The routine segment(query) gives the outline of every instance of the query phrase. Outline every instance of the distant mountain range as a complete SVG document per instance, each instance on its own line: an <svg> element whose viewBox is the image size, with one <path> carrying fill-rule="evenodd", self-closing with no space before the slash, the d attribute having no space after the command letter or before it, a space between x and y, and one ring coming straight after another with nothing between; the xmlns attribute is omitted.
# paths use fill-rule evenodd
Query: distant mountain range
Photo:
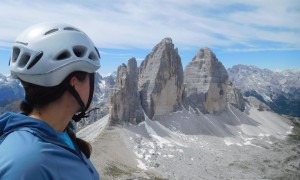
<svg viewBox="0 0 300 180"><path fill-rule="evenodd" d="M18 105L16 105L16 102L21 100L24 96L24 91L19 81L16 80L9 76L7 77L1 74L0 75L0 113L4 112L5 111L15 111L18 109Z"/></svg>
<svg viewBox="0 0 300 180"><path fill-rule="evenodd" d="M228 69L229 78L233 85L241 90L244 96L253 96L266 104L274 111L280 114L283 114L300 117L300 71L294 70L287 70L279 72L275 72L267 69L261 69L257 67L253 66L240 65L236 65Z"/></svg>
<svg viewBox="0 0 300 180"><path fill-rule="evenodd" d="M253 96L266 104L276 113L300 117L300 71L294 70L288 70L277 72L266 69L261 69L254 66L240 65L236 65L227 70L229 75L229 80L234 84L232 85L241 90L244 96ZM20 82L8 76L0 75L0 113L7 111L19 111L18 106L18 102L24 98L24 92ZM96 84L95 95L93 101L93 106L97 107L101 106L97 116L103 117L104 115L108 114L108 105L110 88L115 84L116 77L116 73L114 73L109 76L103 77L97 72L96 79Z"/></svg>

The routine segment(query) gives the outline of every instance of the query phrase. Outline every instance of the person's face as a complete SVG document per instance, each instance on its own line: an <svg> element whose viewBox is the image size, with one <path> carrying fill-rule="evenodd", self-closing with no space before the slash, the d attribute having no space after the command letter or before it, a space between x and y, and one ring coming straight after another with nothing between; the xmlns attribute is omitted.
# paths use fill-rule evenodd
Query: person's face
<svg viewBox="0 0 300 180"><path fill-rule="evenodd" d="M90 77L91 76L87 75L84 81L79 81L78 79L78 82L76 86L75 87L75 88L80 96L86 107L89 98L90 86Z"/></svg>

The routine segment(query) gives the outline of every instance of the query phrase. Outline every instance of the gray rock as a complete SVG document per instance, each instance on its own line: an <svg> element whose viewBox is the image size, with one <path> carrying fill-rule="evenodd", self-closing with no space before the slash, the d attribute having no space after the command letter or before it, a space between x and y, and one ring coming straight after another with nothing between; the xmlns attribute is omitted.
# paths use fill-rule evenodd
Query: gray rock
<svg viewBox="0 0 300 180"><path fill-rule="evenodd" d="M268 106L264 103L255 97L253 96L248 96L250 97L245 97L246 102L251 106L256 108L260 111L271 111L270 107Z"/></svg>
<svg viewBox="0 0 300 180"><path fill-rule="evenodd" d="M144 112L142 108L139 94L138 89L138 72L137 63L135 58L131 58L128 62L128 66L127 70L129 78L128 82L129 86L128 95L129 107L129 122L134 123L138 123L142 121L144 121Z"/></svg>
<svg viewBox="0 0 300 180"><path fill-rule="evenodd" d="M110 106L110 116L109 120L111 125L118 124L116 123L121 123L126 120L124 119L129 117L128 112L128 97L127 99L126 93L128 89L128 80L127 67L124 63L118 67L115 85L111 90L110 93L110 102L109 100Z"/></svg>
<svg viewBox="0 0 300 180"><path fill-rule="evenodd" d="M137 64L135 58L131 58L128 62L128 67L124 64L120 65L118 68L115 87L111 89L110 96L110 125L119 124L123 124L124 122L128 122L136 124L144 120L143 110L142 110L140 101L137 89Z"/></svg>
<svg viewBox="0 0 300 180"><path fill-rule="evenodd" d="M157 45L153 48L152 52L148 55L142 63L139 70L139 83L138 88L140 95L142 106L147 116L151 119L155 119L161 116L166 115L181 108L182 93L183 75L183 70L180 56L178 54L178 49L174 49L174 45L171 38L165 38Z"/></svg>
<svg viewBox="0 0 300 180"><path fill-rule="evenodd" d="M226 105L226 101L228 81L228 75L226 70L221 62L219 62L214 53L208 48L202 48L189 64L187 66L184 71L184 92L183 96L184 100L184 105L188 107L189 106L194 109L197 109L205 113L217 113L221 112L225 109Z"/></svg>
<svg viewBox="0 0 300 180"><path fill-rule="evenodd" d="M242 92L241 91L241 90L235 87L234 88L231 82L230 85L228 87L227 98L227 102L231 104L241 111L243 112L245 109L245 103Z"/></svg>

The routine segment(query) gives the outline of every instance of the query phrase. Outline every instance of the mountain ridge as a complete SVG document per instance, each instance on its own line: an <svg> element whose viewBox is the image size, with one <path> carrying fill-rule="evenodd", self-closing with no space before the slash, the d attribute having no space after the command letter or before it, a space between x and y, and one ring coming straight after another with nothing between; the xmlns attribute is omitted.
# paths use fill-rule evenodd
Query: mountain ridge
<svg viewBox="0 0 300 180"><path fill-rule="evenodd" d="M235 87L239 88L245 96L253 96L255 97L267 105L274 111L278 113L283 114L300 117L300 71L294 70L287 70L279 72L272 71L268 69L261 69L255 66L236 65L228 69L229 76L231 81Z"/></svg>
<svg viewBox="0 0 300 180"><path fill-rule="evenodd" d="M288 98L294 98L296 102L296 105L291 107L295 109L299 107L298 105L299 95L297 96L298 92L300 95L300 86L299 81L296 80L298 76L300 80L300 70L293 69L289 69L281 71L275 71L265 68L260 68L256 66L250 65L243 65L239 64L227 69L228 75L229 73L229 78L235 87L241 91L244 96L253 96L269 106L271 97L265 94L270 91L262 92L252 91L244 87L242 82L247 82L247 77L249 77L249 74L239 74L238 76L245 80L240 80L241 82L237 81L234 77L236 77L233 70L236 66L245 68L251 71L256 72L260 71L262 72L266 72L266 74L277 74L274 79L281 79L282 84L280 90L277 88L271 92L278 94L278 97L282 97L284 100L288 99L293 105L293 99ZM22 100L24 94L23 89L21 85L17 80L13 79L9 76L5 76L0 73L0 113L7 110L18 111L18 106L14 105L10 107L10 104ZM101 102L108 102L109 89L114 85L116 77L116 72L104 78L99 74L97 74L98 80L96 80L97 85L95 91L96 95L93 101L97 104L102 104ZM270 105L272 110L281 114L285 114L293 116L300 117L300 114L282 112L278 107ZM283 82L288 80L284 79L295 75L293 82L286 87ZM257 80L254 84L254 87L259 87ZM105 107L106 109L105 113L108 114L108 107ZM284 96L279 96L281 92ZM259 84L265 84L264 82ZM290 95L286 94L290 93ZM107 84L108 86L104 85Z"/></svg>

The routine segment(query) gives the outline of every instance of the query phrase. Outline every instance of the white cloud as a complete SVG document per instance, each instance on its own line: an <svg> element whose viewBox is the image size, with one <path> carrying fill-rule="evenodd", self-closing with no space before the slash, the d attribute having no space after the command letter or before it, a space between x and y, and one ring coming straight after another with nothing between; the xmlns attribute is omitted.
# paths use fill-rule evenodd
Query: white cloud
<svg viewBox="0 0 300 180"><path fill-rule="evenodd" d="M175 46L182 48L209 46L227 47L241 45L241 48L266 48L262 43L256 44L256 40L263 41L268 41L268 47L272 42L276 43L276 49L279 43L283 49L289 48L300 49L300 35L299 37L300 25L298 22L300 18L299 8L299 4L296 0L276 1L269 0L265 1L252 0L247 2L240 0L217 1L199 0L174 1L169 0L155 1L151 0L137 1L130 0L108 1L73 1L69 3L61 1L31 1L2 1L0 4L0 20L2 28L0 30L0 42L13 40L26 27L33 24L44 21L61 21L66 22L78 27L89 34L99 48L151 48L165 37L172 37Z"/></svg>
<svg viewBox="0 0 300 180"><path fill-rule="evenodd" d="M222 51L227 52L251 52L266 51L291 51L300 50L297 48L246 48L248 49L244 48L226 48Z"/></svg>

